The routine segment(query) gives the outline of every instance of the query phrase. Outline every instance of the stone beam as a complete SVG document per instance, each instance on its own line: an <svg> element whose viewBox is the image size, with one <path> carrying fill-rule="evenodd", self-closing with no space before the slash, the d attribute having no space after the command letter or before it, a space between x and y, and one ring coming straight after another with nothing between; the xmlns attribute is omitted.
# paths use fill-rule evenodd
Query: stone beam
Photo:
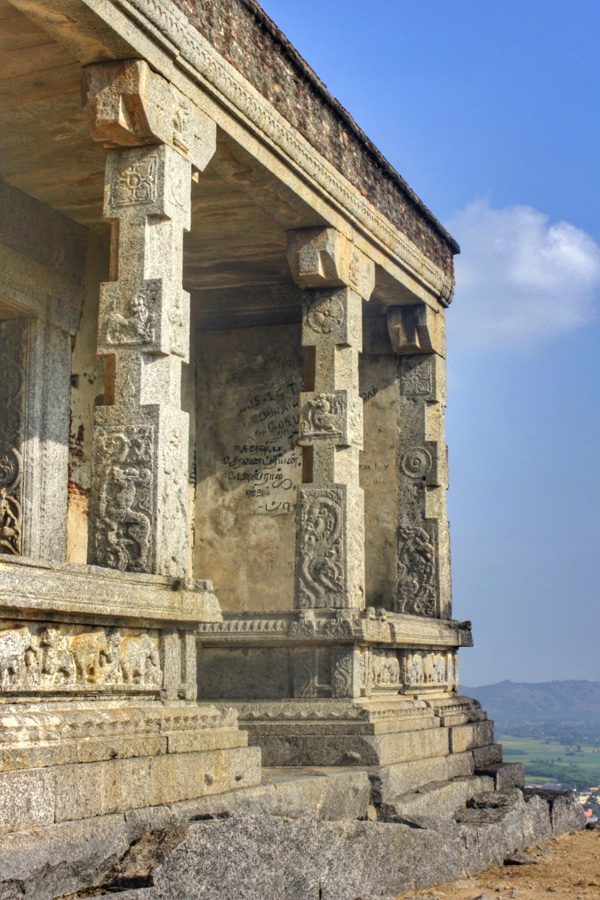
<svg viewBox="0 0 600 900"><path fill-rule="evenodd" d="M399 357L400 387L398 418L398 479L399 523L397 541L396 595L393 606L399 612L450 619L451 614L451 590L449 536L446 502L448 479L447 450L445 441L444 410L446 402L446 376L444 312L435 312L423 304L390 307L387 312L388 331L394 352Z"/></svg>
<svg viewBox="0 0 600 900"><path fill-rule="evenodd" d="M84 93L93 138L111 146L106 160L104 214L112 225L111 268L113 280L101 286L97 352L107 360L106 405L96 408L90 531L91 558L98 564L116 569L183 577L189 571L188 460L188 416L181 408L181 367L189 353L189 295L182 290L183 234L191 225L191 165L203 169L215 147L215 125L190 104L184 117L172 87L138 60L89 66L84 72Z"/></svg>
<svg viewBox="0 0 600 900"><path fill-rule="evenodd" d="M311 288L303 308L302 341L306 350L305 389L300 398L299 442L304 449L303 484L300 492L297 537L295 605L300 608L339 608L364 606L364 498L359 483L359 453L362 446L362 401L359 395L359 355L362 345L362 301L369 297L374 285L374 264L333 229L308 229L289 234L288 255L294 280L302 287Z"/></svg>

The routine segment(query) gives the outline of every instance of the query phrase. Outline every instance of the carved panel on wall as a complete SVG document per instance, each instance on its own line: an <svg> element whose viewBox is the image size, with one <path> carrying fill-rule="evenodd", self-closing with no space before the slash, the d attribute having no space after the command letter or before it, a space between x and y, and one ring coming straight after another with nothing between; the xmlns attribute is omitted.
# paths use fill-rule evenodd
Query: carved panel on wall
<svg viewBox="0 0 600 900"><path fill-rule="evenodd" d="M121 170L113 183L111 192L112 206L116 208L154 202L157 195L157 158L152 152L148 157L136 161Z"/></svg>
<svg viewBox="0 0 600 900"><path fill-rule="evenodd" d="M398 651L392 650L372 650L371 669L371 679L374 689L390 690L398 692L401 686L401 676L400 661L398 655Z"/></svg>
<svg viewBox="0 0 600 900"><path fill-rule="evenodd" d="M11 623L0 631L0 692L30 690L54 692L72 691L80 689L101 690L113 689L134 690L159 689L162 683L162 672L159 649L159 641L157 632L140 633L116 628L83 627L60 624L35 624Z"/></svg>
<svg viewBox="0 0 600 900"><path fill-rule="evenodd" d="M160 323L160 308L162 293L162 279L149 279L144 282L137 291L133 291L124 305L117 282L109 282L102 286L102 301L99 329L100 336L99 343L101 347L132 346L151 347L158 346Z"/></svg>
<svg viewBox="0 0 600 900"><path fill-rule="evenodd" d="M431 360L426 356L409 356L401 359L401 384L402 392L405 396L420 397L424 398L431 394L433 390L433 372Z"/></svg>
<svg viewBox="0 0 600 900"><path fill-rule="evenodd" d="M298 599L300 607L317 607L336 606L336 597L340 600L344 597L346 580L344 549L344 508L342 496L337 489L305 488L301 492L299 524L300 533L299 544L299 557L297 561L298 583Z"/></svg>
<svg viewBox="0 0 600 900"><path fill-rule="evenodd" d="M154 485L155 429L153 425L134 427L116 426L96 427L95 474L98 508L95 520L94 559L97 564L125 571L149 572L152 549L152 530L151 525L154 502Z"/></svg>
<svg viewBox="0 0 600 900"><path fill-rule="evenodd" d="M415 651L404 654L404 679L407 687L433 687L453 689L456 685L455 654L451 652L433 651Z"/></svg>
<svg viewBox="0 0 600 900"><path fill-rule="evenodd" d="M436 612L435 579L435 551L429 535L425 529L414 525L403 524L399 527L398 536L399 540L397 580L397 603L399 611L408 614L428 616L435 616Z"/></svg>
<svg viewBox="0 0 600 900"><path fill-rule="evenodd" d="M2 425L0 432L0 554L18 555L22 554L23 463L23 452L26 400L26 375L28 320L24 318L0 320L0 371L2 379L2 389L0 393L0 421Z"/></svg>

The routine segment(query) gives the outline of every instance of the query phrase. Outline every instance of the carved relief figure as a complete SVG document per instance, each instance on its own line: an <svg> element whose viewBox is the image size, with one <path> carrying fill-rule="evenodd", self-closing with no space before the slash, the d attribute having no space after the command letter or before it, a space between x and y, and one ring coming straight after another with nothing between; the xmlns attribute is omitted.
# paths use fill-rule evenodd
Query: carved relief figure
<svg viewBox="0 0 600 900"><path fill-rule="evenodd" d="M433 680L439 684L447 682L446 669L446 661L444 657L438 654L433 657Z"/></svg>
<svg viewBox="0 0 600 900"><path fill-rule="evenodd" d="M53 685L72 682L75 678L75 664L68 645L68 637L57 627L52 624L41 629L38 639L41 650L41 675L47 677Z"/></svg>
<svg viewBox="0 0 600 900"><path fill-rule="evenodd" d="M317 394L311 399L306 401L301 409L300 424L300 436L305 439L332 438L343 434L343 419L346 404L343 398L337 394Z"/></svg>
<svg viewBox="0 0 600 900"><path fill-rule="evenodd" d="M416 615L435 616L435 596L434 577L435 551L428 534L423 528L411 525L401 525L399 529L399 541L397 583L397 604L401 612Z"/></svg>
<svg viewBox="0 0 600 900"><path fill-rule="evenodd" d="M345 577L343 561L343 510L338 493L334 490L323 490L306 492L302 494L300 506L300 558L298 562L299 580L299 597L301 605L307 607L323 607L331 604L332 597L339 597L343 595L345 584Z"/></svg>
<svg viewBox="0 0 600 900"><path fill-rule="evenodd" d="M99 470L98 513L95 538L97 563L124 571L149 571L152 498L153 493L152 462L154 447L152 426L136 428L117 428L97 429L96 458Z"/></svg>
<svg viewBox="0 0 600 900"><path fill-rule="evenodd" d="M399 659L397 653L393 651L385 651L383 652L374 652L372 664L373 682L375 686L384 687L399 687L401 680Z"/></svg>
<svg viewBox="0 0 600 900"><path fill-rule="evenodd" d="M332 680L333 697L351 697L353 692L352 689L353 663L351 653L347 652L336 663L334 668Z"/></svg>
<svg viewBox="0 0 600 900"><path fill-rule="evenodd" d="M114 345L150 344L155 340L156 320L160 289L160 281L148 283L147 287L136 292L131 299L125 314L118 310L118 300L113 303L107 312L105 330L105 337L106 343Z"/></svg>
<svg viewBox="0 0 600 900"><path fill-rule="evenodd" d="M21 626L0 631L0 690L3 691L35 685L37 669L37 649L34 638L27 626Z"/></svg>
<svg viewBox="0 0 600 900"><path fill-rule="evenodd" d="M77 678L80 682L93 684L103 683L115 673L119 660L118 650L121 638L117 631L107 635L106 630L85 632L76 636L71 640L70 649L76 670Z"/></svg>
<svg viewBox="0 0 600 900"><path fill-rule="evenodd" d="M123 682L127 684L156 685L160 684L160 663L158 651L150 636L146 634L138 636L125 636L120 644L118 659Z"/></svg>
<svg viewBox="0 0 600 900"><path fill-rule="evenodd" d="M407 662L407 679L410 684L420 684L424 682L424 673L423 660L420 654L416 653L409 656Z"/></svg>

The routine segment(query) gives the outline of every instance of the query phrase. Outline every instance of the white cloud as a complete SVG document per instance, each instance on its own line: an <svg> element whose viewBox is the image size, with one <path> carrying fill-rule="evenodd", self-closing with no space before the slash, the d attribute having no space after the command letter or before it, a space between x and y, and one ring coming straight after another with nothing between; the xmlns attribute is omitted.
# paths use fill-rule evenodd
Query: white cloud
<svg viewBox="0 0 600 900"><path fill-rule="evenodd" d="M449 316L449 330L455 345L482 348L496 347L529 347L566 334L590 321L595 315L595 302L600 293L600 246L584 231L566 222L550 223L547 215L531 207L521 206L493 209L485 200L468 205L446 224L461 245L461 253L456 259L456 293Z"/></svg>

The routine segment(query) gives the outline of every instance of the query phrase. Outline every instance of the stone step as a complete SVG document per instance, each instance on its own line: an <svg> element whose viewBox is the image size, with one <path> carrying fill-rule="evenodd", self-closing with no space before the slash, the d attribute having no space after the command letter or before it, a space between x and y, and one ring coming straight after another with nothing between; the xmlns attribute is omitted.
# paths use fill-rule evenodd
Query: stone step
<svg viewBox="0 0 600 900"><path fill-rule="evenodd" d="M466 776L443 782L432 782L415 791L403 793L381 807L382 817L389 820L395 817L404 818L419 818L441 820L452 819L457 812L465 807L468 801L480 793L494 791L494 779L488 776Z"/></svg>
<svg viewBox="0 0 600 900"><path fill-rule="evenodd" d="M498 763L485 766L480 766L475 768L475 774L488 776L494 778L495 789L498 791L505 791L515 787L523 788L525 782L525 778L523 764L518 762L511 763Z"/></svg>
<svg viewBox="0 0 600 900"><path fill-rule="evenodd" d="M374 804L380 805L409 792L413 792L432 782L446 782L454 778L472 776L474 772L473 756L471 752L420 759L373 768L369 770L372 787Z"/></svg>

